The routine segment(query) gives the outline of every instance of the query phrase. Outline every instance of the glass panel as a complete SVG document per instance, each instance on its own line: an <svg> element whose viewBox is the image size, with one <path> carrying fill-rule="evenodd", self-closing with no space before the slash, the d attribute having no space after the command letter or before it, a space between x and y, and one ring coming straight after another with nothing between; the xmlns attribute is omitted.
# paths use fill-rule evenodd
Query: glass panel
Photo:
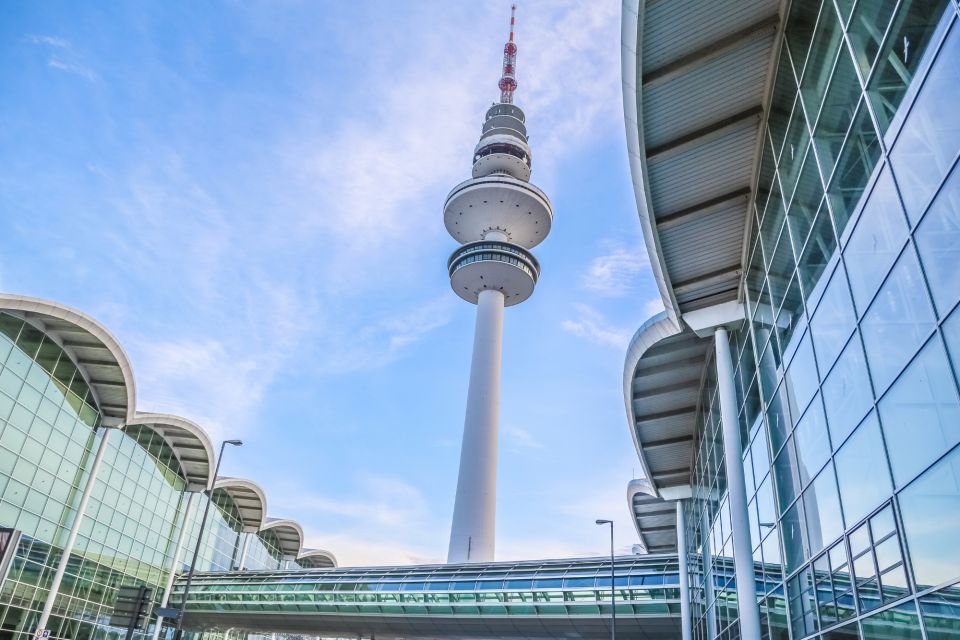
<svg viewBox="0 0 960 640"><path fill-rule="evenodd" d="M889 496L892 491L883 443L881 437L879 425L875 415L871 413L839 451L836 456L837 473L844 513L848 523L856 523Z"/></svg>
<svg viewBox="0 0 960 640"><path fill-rule="evenodd" d="M895 259L899 254L908 232L906 222L889 169L885 167L880 174L847 244L844 250L845 262L855 303L861 314L866 309Z"/></svg>
<svg viewBox="0 0 960 640"><path fill-rule="evenodd" d="M843 55L839 59L824 101L822 110L815 130L814 141L824 175L829 177L836 163L861 96L861 87L852 62L849 56Z"/></svg>
<svg viewBox="0 0 960 640"><path fill-rule="evenodd" d="M873 399L864 356L859 338L855 335L850 341L823 385L823 394L831 438L835 449L840 446L873 403Z"/></svg>
<svg viewBox="0 0 960 640"><path fill-rule="evenodd" d="M906 0L898 10L882 53L879 57L874 74L869 84L869 96L877 116L882 134L887 132L893 121L903 98L918 69L931 38L938 26L945 27L944 10L949 4L949 0Z"/></svg>
<svg viewBox="0 0 960 640"><path fill-rule="evenodd" d="M809 50L814 29L821 4L819 1L793 2L790 8L790 13L786 25L786 40L792 57L795 62L798 72L801 71Z"/></svg>
<svg viewBox="0 0 960 640"><path fill-rule="evenodd" d="M934 337L925 347L879 404L880 413L896 486L904 486L933 461L960 441L960 409L951 371L939 339Z"/></svg>
<svg viewBox="0 0 960 640"><path fill-rule="evenodd" d="M909 602L873 615L862 620L862 640L898 640L915 639L920 640L922 636L915 603Z"/></svg>
<svg viewBox="0 0 960 640"><path fill-rule="evenodd" d="M827 433L826 420L821 403L819 399L812 404L795 429L794 438L798 460L803 470L801 476L809 477L819 471L830 456L831 451L829 439Z"/></svg>
<svg viewBox="0 0 960 640"><path fill-rule="evenodd" d="M897 0L864 0L859 2L848 26L848 36L863 78L868 77L881 45L886 30L897 3Z"/></svg>
<svg viewBox="0 0 960 640"><path fill-rule="evenodd" d="M861 328L873 380L878 396L883 392L919 347L929 336L935 325L935 321L917 259L909 245L900 258L864 317Z"/></svg>
<svg viewBox="0 0 960 640"><path fill-rule="evenodd" d="M844 529L843 522L834 471L832 466L828 465L812 484L804 493L804 504L811 550L814 554L841 535Z"/></svg>
<svg viewBox="0 0 960 640"><path fill-rule="evenodd" d="M827 85L830 79L832 70L843 40L841 26L834 11L830 10L828 2L826 10L822 11L813 38L814 43L807 61L801 81L801 94L808 112L815 115L818 111ZM841 55L848 55L844 49Z"/></svg>
<svg viewBox="0 0 960 640"><path fill-rule="evenodd" d="M822 292L822 286L818 288L821 276L829 263L836 247L837 243L825 199L823 200L809 237L797 262L802 288L809 308L815 305L818 289Z"/></svg>
<svg viewBox="0 0 960 640"><path fill-rule="evenodd" d="M855 118L831 180L828 192L835 225L838 236L842 237L846 224L861 198L864 189L880 155L880 145L866 106L862 103Z"/></svg>
<svg viewBox="0 0 960 640"><path fill-rule="evenodd" d="M833 630L825 632L822 636L823 640L859 640L856 621Z"/></svg>
<svg viewBox="0 0 960 640"><path fill-rule="evenodd" d="M785 375L785 387L791 402L791 412L795 415L800 415L808 404L817 390L819 382L809 331L800 342L795 355Z"/></svg>
<svg viewBox="0 0 960 640"><path fill-rule="evenodd" d="M960 635L960 587L953 586L920 598L919 604L923 619L927 640L956 640Z"/></svg>
<svg viewBox="0 0 960 640"><path fill-rule="evenodd" d="M854 328L856 320L843 267L838 267L834 272L821 301L810 322L818 362L823 372L828 371L842 350Z"/></svg>
<svg viewBox="0 0 960 640"><path fill-rule="evenodd" d="M946 315L960 297L960 246L960 164L953 171L915 232L914 237L935 304L941 316Z"/></svg>
<svg viewBox="0 0 960 640"><path fill-rule="evenodd" d="M951 166L960 148L960 119L956 115L956 106L960 101L960 29L953 29L940 52L910 113L891 153L891 161L904 198L905 207L912 222L916 222L922 214L926 204Z"/></svg>
<svg viewBox="0 0 960 640"><path fill-rule="evenodd" d="M960 547L957 543L957 533L960 529L960 448L955 448L947 457L939 462L900 493L899 502L906 540L913 567L913 574L919 590L960 577Z"/></svg>

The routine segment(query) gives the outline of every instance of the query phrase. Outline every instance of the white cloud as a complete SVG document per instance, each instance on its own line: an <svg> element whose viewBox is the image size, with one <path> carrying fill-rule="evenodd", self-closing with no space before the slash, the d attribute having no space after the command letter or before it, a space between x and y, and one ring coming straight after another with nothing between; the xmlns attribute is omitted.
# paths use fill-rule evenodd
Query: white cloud
<svg viewBox="0 0 960 640"><path fill-rule="evenodd" d="M664 305L662 299L658 296L647 301L644 306L644 319L649 318L663 311L664 311Z"/></svg>
<svg viewBox="0 0 960 640"><path fill-rule="evenodd" d="M501 432L506 442L508 448L514 451L537 449L543 449L544 445L536 436L529 431L514 424L510 423L505 423L501 428Z"/></svg>
<svg viewBox="0 0 960 640"><path fill-rule="evenodd" d="M91 82L96 82L100 78L95 71L84 63L81 56L74 48L71 42L60 37L45 35L30 35L25 39L31 43L51 50L47 62L48 67L60 71L77 75Z"/></svg>
<svg viewBox="0 0 960 640"><path fill-rule="evenodd" d="M566 319L561 322L562 328L569 333L584 338L601 345L622 349L628 344L630 334L621 328L609 326L603 315L587 305L577 304L578 316L576 320Z"/></svg>
<svg viewBox="0 0 960 640"><path fill-rule="evenodd" d="M640 274L649 269L649 264L644 253L629 250L621 246L617 246L607 253L593 259L582 279L584 287L591 291L607 297L614 297L626 295L634 289Z"/></svg>

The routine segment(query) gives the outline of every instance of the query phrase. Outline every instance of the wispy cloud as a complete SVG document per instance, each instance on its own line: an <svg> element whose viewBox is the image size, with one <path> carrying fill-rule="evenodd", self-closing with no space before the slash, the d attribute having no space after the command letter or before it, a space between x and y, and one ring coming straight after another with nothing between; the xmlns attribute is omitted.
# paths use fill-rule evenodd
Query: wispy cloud
<svg viewBox="0 0 960 640"><path fill-rule="evenodd" d="M524 450L543 449L544 445L537 437L528 430L508 422L500 428L506 442L508 448L516 452Z"/></svg>
<svg viewBox="0 0 960 640"><path fill-rule="evenodd" d="M603 315L588 305L579 304L576 306L579 316L575 319L564 319L561 324L562 328L569 333L589 340L597 344L620 349L626 348L630 336L629 332L618 327L610 326Z"/></svg>
<svg viewBox="0 0 960 640"><path fill-rule="evenodd" d="M630 250L622 246L615 246L608 252L593 259L582 279L584 287L591 291L607 297L614 297L627 295L636 287L640 275L649 268L649 263L644 253L636 250Z"/></svg>
<svg viewBox="0 0 960 640"><path fill-rule="evenodd" d="M98 74L83 61L82 57L74 48L71 42L63 38L46 35L30 35L25 39L31 43L46 48L49 54L47 62L48 67L63 72L77 75L91 82L96 82L99 78Z"/></svg>

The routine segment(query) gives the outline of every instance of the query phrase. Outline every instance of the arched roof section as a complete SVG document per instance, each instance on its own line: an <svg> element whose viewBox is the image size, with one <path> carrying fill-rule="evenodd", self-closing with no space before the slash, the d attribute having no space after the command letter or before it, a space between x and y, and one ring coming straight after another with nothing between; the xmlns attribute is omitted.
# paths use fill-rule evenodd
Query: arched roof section
<svg viewBox="0 0 960 640"><path fill-rule="evenodd" d="M702 379L710 350L711 339L698 337L690 328L679 328L666 311L656 315L643 324L631 340L625 360L623 378L624 399L629 428L640 460L643 474L657 495L662 488L689 484L693 463L695 422Z"/></svg>
<svg viewBox="0 0 960 640"><path fill-rule="evenodd" d="M167 414L136 412L131 424L146 426L159 435L173 451L180 466L181 473L187 481L187 491L196 492L205 490L210 485L212 470L216 460L212 443L207 433L197 424L185 418Z"/></svg>
<svg viewBox="0 0 960 640"><path fill-rule="evenodd" d="M295 559L299 553L303 543L304 535L303 530L300 524L290 519L271 518L267 518L266 523L260 528L260 532L271 531L275 534L280 544L281 551L285 559Z"/></svg>
<svg viewBox="0 0 960 640"><path fill-rule="evenodd" d="M630 511L643 551L650 554L673 552L677 551L676 530L676 509L674 501L664 501L648 479L634 479L627 484L627 500Z"/></svg>
<svg viewBox="0 0 960 640"><path fill-rule="evenodd" d="M315 549L303 549L296 559L299 565L304 568L337 568L337 561L333 553L325 550Z"/></svg>
<svg viewBox="0 0 960 640"><path fill-rule="evenodd" d="M677 324L682 313L739 298L749 233L753 222L752 201L765 198L769 186L756 179L781 24L782 0L693 0L689 2L656 2L652 0L622 0L621 64L626 132L630 168L643 235L652 270L669 317Z"/></svg>
<svg viewBox="0 0 960 640"><path fill-rule="evenodd" d="M11 294L0 294L0 310L21 317L47 334L72 358L85 379L100 412L103 426L115 427L126 424L133 418L136 402L136 386L129 358L114 336L101 324L88 315L61 304L36 298Z"/></svg>
<svg viewBox="0 0 960 640"><path fill-rule="evenodd" d="M240 478L218 477L213 487L214 491L219 490L224 491L231 499L237 508L240 515L242 530L249 533L254 533L260 530L264 523L266 511L266 499L262 488L252 481Z"/></svg>

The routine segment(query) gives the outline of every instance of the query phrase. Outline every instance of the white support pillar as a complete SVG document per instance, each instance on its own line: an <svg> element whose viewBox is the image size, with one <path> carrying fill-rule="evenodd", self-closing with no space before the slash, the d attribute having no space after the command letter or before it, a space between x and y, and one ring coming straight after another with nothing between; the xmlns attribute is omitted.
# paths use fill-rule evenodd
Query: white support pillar
<svg viewBox="0 0 960 640"><path fill-rule="evenodd" d="M459 472L448 557L448 563L493 561L495 546L496 482L500 384L504 298L504 294L496 290L484 290L479 293L476 326Z"/></svg>
<svg viewBox="0 0 960 640"><path fill-rule="evenodd" d="M702 560L704 580L704 604L706 612L707 640L713 640L717 637L716 620L716 608L713 604L715 595L714 584L714 576L712 568L713 554L711 542L710 529L709 509L705 507L701 509L702 515Z"/></svg>
<svg viewBox="0 0 960 640"><path fill-rule="evenodd" d="M721 326L715 330L716 368L720 405L724 453L733 539L737 595L742 640L761 640L759 611L756 594L755 575L747 503L747 499L740 430L737 414L737 402L734 381L734 371L727 330Z"/></svg>
<svg viewBox="0 0 960 640"><path fill-rule="evenodd" d="M249 533L242 533L239 535L243 536L243 540L237 570L243 570L247 557L249 546L250 537L255 534Z"/></svg>
<svg viewBox="0 0 960 640"><path fill-rule="evenodd" d="M692 631L691 627L692 621L690 606L689 574L684 513L684 501L679 499L676 502L677 538L679 570L681 612L681 640L692 640Z"/></svg>
<svg viewBox="0 0 960 640"><path fill-rule="evenodd" d="M177 571L180 565L186 534L189 528L191 513L191 508L194 502L195 492L189 492L180 529L175 546L174 553L167 580L161 601L160 607L168 607L169 598ZM158 616L155 625L152 640L158 640L163 620L163 616Z"/></svg>
<svg viewBox="0 0 960 640"><path fill-rule="evenodd" d="M108 442L112 429L107 428L102 436L79 503L65 546L47 595L37 626L38 631L46 629L58 593L86 511L107 447Z"/></svg>

